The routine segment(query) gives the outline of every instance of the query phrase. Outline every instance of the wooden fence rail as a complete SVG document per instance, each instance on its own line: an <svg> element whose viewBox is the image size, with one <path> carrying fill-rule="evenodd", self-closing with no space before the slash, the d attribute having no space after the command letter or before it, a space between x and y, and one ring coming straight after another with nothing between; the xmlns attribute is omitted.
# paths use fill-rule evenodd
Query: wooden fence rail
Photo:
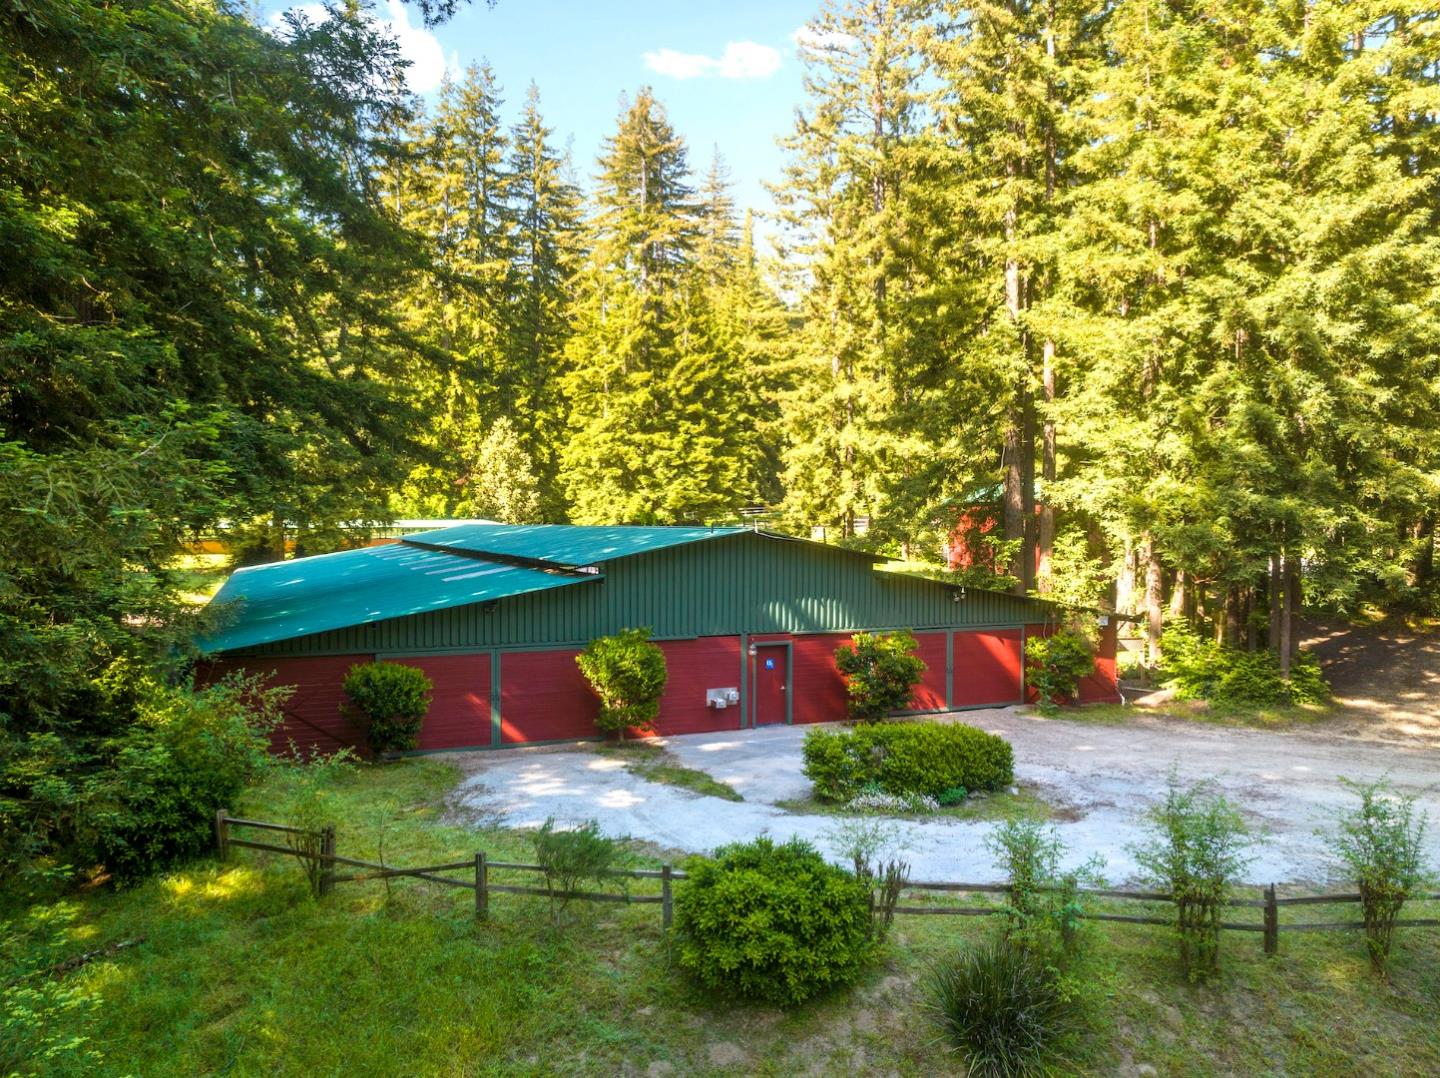
<svg viewBox="0 0 1440 1078"><path fill-rule="evenodd" d="M603 874L611 878L660 880L661 894L636 895L580 891L557 891L550 888L497 883L489 879L492 871L544 873L543 865L492 860L481 850L472 859L425 866L402 868L336 854L334 826L317 833L282 824L232 817L222 808L214 821L219 859L228 860L230 848L243 848L306 859L309 855L297 847L233 838L231 830L238 827L305 836L320 847L314 858L321 865L316 894L326 894L335 884L397 878L413 878L474 891L476 917L488 917L490 895L497 893L644 905L661 904L663 927L668 931L673 925L673 882L688 878L668 863L657 869L612 869ZM1263 934L1265 954L1277 954L1281 932L1341 931L1364 929L1363 920L1302 923L1281 922L1279 914L1282 907L1360 903L1362 895L1349 893L1279 897L1273 884L1264 887L1260 898L1229 897L1221 902L1224 907L1262 910L1261 922L1222 921L1219 926L1223 930ZM905 893L1004 895L1012 890L1008 884L981 884L946 881L909 881ZM976 917L1004 914L1005 906L896 905L895 914ZM1078 894L1111 899L1152 903L1173 903L1170 893L1078 887ZM1084 920L1131 924L1173 926L1173 917L1089 912L1078 915ZM1440 927L1440 918L1397 919L1396 927ZM1413 895L1410 901L1440 901L1440 892ZM340 875L334 871L337 865L370 870ZM450 877L441 873L470 872L470 879Z"/></svg>

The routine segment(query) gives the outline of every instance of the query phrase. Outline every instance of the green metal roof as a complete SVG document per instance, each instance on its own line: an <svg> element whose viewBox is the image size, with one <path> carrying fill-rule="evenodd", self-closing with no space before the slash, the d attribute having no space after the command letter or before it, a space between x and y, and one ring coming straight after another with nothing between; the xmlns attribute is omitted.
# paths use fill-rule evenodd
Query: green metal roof
<svg viewBox="0 0 1440 1078"><path fill-rule="evenodd" d="M592 581L599 577L556 573L394 543L240 569L231 575L211 602L221 617L221 629L196 641L202 652L231 650L393 618Z"/></svg>
<svg viewBox="0 0 1440 1078"><path fill-rule="evenodd" d="M407 540L431 546L442 546L476 553L546 562L563 568L590 565L618 558L715 538L748 530L740 527L627 526L521 525L470 524L406 536Z"/></svg>
<svg viewBox="0 0 1440 1078"><path fill-rule="evenodd" d="M734 534L744 528L528 526L470 524L415 534L397 543L290 560L236 570L211 601L222 627L196 641L202 652L226 651L596 580L599 574L572 571L618 558Z"/></svg>

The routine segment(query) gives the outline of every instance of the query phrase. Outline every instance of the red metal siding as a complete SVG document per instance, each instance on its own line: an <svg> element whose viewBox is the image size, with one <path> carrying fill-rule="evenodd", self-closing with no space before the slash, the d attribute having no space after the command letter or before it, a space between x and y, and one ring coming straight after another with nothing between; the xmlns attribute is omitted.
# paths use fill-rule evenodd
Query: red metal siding
<svg viewBox="0 0 1440 1078"><path fill-rule="evenodd" d="M1080 703L1103 702L1117 702L1119 697L1116 666L1117 644L1117 625L1113 623L1102 629L1095 664L1095 672L1080 681L1078 695Z"/></svg>
<svg viewBox="0 0 1440 1078"><path fill-rule="evenodd" d="M660 643L666 658L668 678L666 688L661 700L656 732L665 735L736 729L742 725L743 710L738 706L719 709L707 708L705 702L707 689L740 688L741 656L740 642L738 636L726 636Z"/></svg>
<svg viewBox="0 0 1440 1078"><path fill-rule="evenodd" d="M954 707L1013 704L1019 702L1021 690L1021 644L1019 629L979 632L955 632L953 648L953 703Z"/></svg>
<svg viewBox="0 0 1440 1078"><path fill-rule="evenodd" d="M594 724L600 704L574 661L579 649L540 651L509 651L500 653L502 742L506 744L596 737L599 732Z"/></svg>
<svg viewBox="0 0 1440 1078"><path fill-rule="evenodd" d="M221 659L209 664L208 680L215 680L234 670L243 670L264 676L266 686L292 685L296 688L284 707L284 721L271 734L272 751L287 752L291 741L302 752L332 753L343 747L363 748L363 728L348 715L341 713L341 704L348 701L340 686L352 665L373 661L373 655L357 654L337 657L253 659Z"/></svg>
<svg viewBox="0 0 1440 1078"><path fill-rule="evenodd" d="M423 750L488 747L492 740L490 708L491 673L489 654L464 654L401 658L393 661L420 668L431 678L433 688L430 706L421 728L418 747Z"/></svg>
<svg viewBox="0 0 1440 1078"><path fill-rule="evenodd" d="M795 724L844 720L847 715L847 697L844 679L834 665L834 649L853 638L851 634L794 635L791 662L791 721Z"/></svg>
<svg viewBox="0 0 1440 1078"><path fill-rule="evenodd" d="M919 711L942 710L946 709L946 634L942 632L915 634L917 645L917 653L927 666L921 682L917 686L912 696L911 707Z"/></svg>

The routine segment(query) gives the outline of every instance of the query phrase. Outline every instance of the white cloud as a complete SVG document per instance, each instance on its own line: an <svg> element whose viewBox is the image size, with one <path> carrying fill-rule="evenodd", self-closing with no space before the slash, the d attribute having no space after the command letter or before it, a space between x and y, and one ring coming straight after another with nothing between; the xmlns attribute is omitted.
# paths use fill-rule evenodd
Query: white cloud
<svg viewBox="0 0 1440 1078"><path fill-rule="evenodd" d="M818 29L810 25L805 25L796 29L791 35L792 42L801 50L808 49L818 51L833 49L849 49L858 43L855 37L840 31Z"/></svg>
<svg viewBox="0 0 1440 1078"><path fill-rule="evenodd" d="M409 13L402 0L387 0L388 17L365 16L384 29L396 40L401 55L409 64L405 72L407 89L417 93L428 93L438 88L447 69L447 60L437 38L422 26L411 25ZM305 17L313 23L323 22L328 16L323 6L312 2L294 6L290 10ZM280 33L284 31L283 15L277 14L270 18L269 26L272 32ZM450 65L458 68L458 57L453 57Z"/></svg>
<svg viewBox="0 0 1440 1078"><path fill-rule="evenodd" d="M729 42L719 57L680 52L666 48L644 53L643 57L646 67L660 75L681 80L714 76L727 79L762 79L774 74L781 65L780 52L772 47L750 41Z"/></svg>

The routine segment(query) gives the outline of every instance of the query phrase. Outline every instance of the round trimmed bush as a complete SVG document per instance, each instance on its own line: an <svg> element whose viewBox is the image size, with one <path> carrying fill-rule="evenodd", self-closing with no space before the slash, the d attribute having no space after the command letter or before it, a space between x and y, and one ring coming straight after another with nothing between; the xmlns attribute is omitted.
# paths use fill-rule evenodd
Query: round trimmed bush
<svg viewBox="0 0 1440 1078"><path fill-rule="evenodd" d="M893 795L923 795L938 799L961 787L969 791L998 789L1013 782L1013 748L1002 738L968 725L920 721L861 725L849 730L811 729L803 745L804 773L813 783L818 798L847 802L872 784Z"/></svg>
<svg viewBox="0 0 1440 1078"><path fill-rule="evenodd" d="M799 1004L819 993L855 980L870 956L872 947L868 888L849 873L827 862L813 846L798 839L779 845L764 837L751 842L723 847L711 858L693 858L685 865L688 879L676 889L675 908L679 965L706 986L731 996L787 1006Z"/></svg>
<svg viewBox="0 0 1440 1078"><path fill-rule="evenodd" d="M373 753L412 751L417 745L421 724L429 708L432 682L419 668L399 663L372 662L352 666L341 687L348 697L368 718L367 741Z"/></svg>

